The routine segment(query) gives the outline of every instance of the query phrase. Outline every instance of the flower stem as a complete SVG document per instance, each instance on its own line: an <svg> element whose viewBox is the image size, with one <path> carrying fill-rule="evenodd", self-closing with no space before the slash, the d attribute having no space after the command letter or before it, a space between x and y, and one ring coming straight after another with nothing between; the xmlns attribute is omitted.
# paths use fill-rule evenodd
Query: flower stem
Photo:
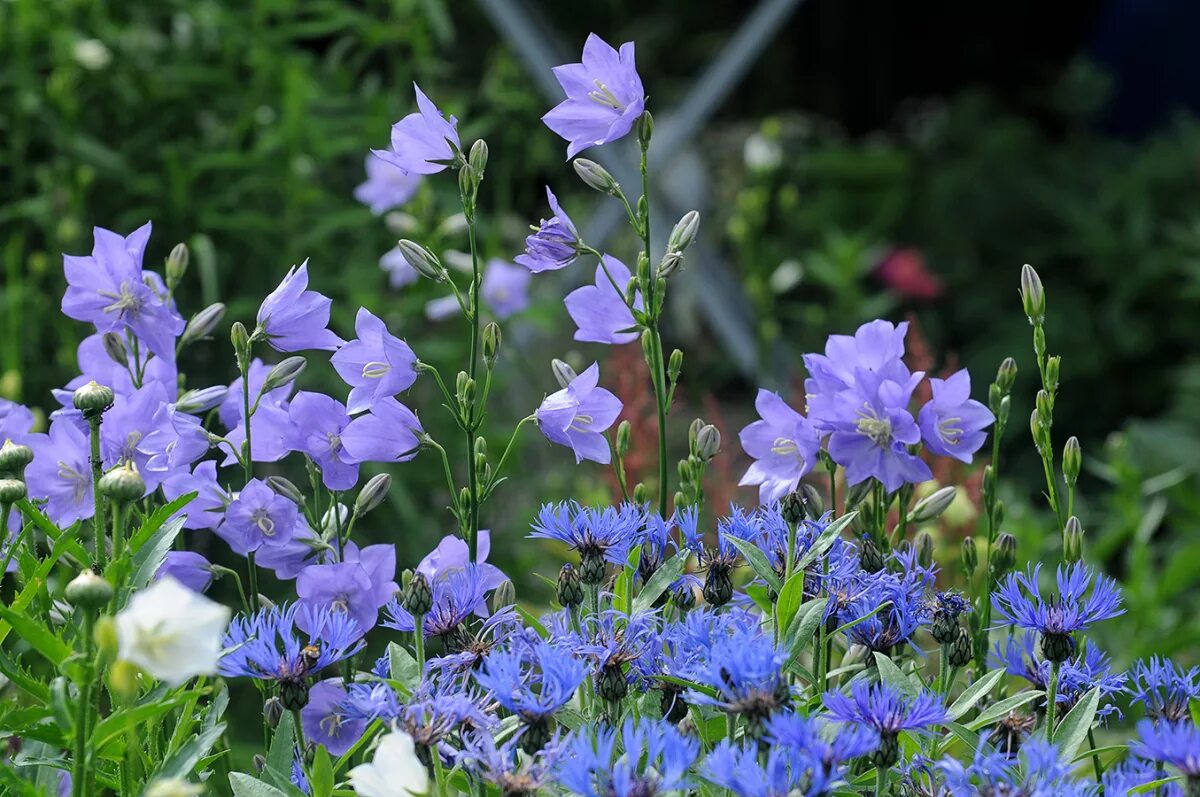
<svg viewBox="0 0 1200 797"><path fill-rule="evenodd" d="M1094 772L1097 783L1101 783L1103 778L1103 768L1097 748L1095 737L1093 729L1089 728L1087 736L1088 736L1089 747L1093 764Z"/></svg>
<svg viewBox="0 0 1200 797"><path fill-rule="evenodd" d="M472 381L476 380L480 343L480 311L481 273L478 253L476 229L475 202L478 182L473 180L469 195L465 190L462 195L462 202L467 223L472 265L472 286L469 294L470 310L470 357L468 365L468 376ZM482 409L476 407L473 397L470 405L463 408L470 503L467 513L467 536L469 561L473 563L477 558L477 540L479 524L479 476L474 457L474 439L483 415Z"/></svg>
<svg viewBox="0 0 1200 797"><path fill-rule="evenodd" d="M1052 660L1046 693L1047 704L1046 709L1046 731L1045 735L1048 742L1053 742L1056 717L1056 707L1059 675L1061 663Z"/></svg>
<svg viewBox="0 0 1200 797"><path fill-rule="evenodd" d="M257 570L254 550L247 553L248 583L250 594L250 606L252 611L257 611L259 607Z"/></svg>
<svg viewBox="0 0 1200 797"><path fill-rule="evenodd" d="M90 756L89 745L90 716L93 706L91 691L93 678L90 669L93 658L93 609L86 608L83 615L80 641L83 647L83 657L89 670L79 687L76 720L73 767L72 768L72 797L86 797L89 792L88 786L90 779L88 760Z"/></svg>
<svg viewBox="0 0 1200 797"><path fill-rule="evenodd" d="M99 484L103 469L101 457L100 442L100 434L101 416L89 419L90 461L92 473L92 487L94 504L93 511L93 532L95 548L95 563L103 573L105 565L107 543L106 538L104 497L100 491Z"/></svg>
<svg viewBox="0 0 1200 797"><path fill-rule="evenodd" d="M876 797L881 797L886 791L886 772L884 768L880 767L876 767L876 782L875 793Z"/></svg>
<svg viewBox="0 0 1200 797"><path fill-rule="evenodd" d="M413 617L414 623L414 645L415 655L418 666L419 677L423 677L425 662L424 625L424 615L417 615Z"/></svg>

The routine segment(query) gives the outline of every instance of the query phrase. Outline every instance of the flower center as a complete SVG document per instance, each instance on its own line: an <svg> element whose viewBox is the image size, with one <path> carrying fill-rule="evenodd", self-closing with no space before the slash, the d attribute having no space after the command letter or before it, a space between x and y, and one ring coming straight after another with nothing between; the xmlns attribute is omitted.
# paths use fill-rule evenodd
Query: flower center
<svg viewBox="0 0 1200 797"><path fill-rule="evenodd" d="M568 428L575 431L584 432L588 431L589 427L594 423L594 418L590 415L581 413L576 415Z"/></svg>
<svg viewBox="0 0 1200 797"><path fill-rule="evenodd" d="M390 365L384 362L373 361L365 364L362 370L362 377L370 379L379 379L386 375L390 370Z"/></svg>
<svg viewBox="0 0 1200 797"><path fill-rule="evenodd" d="M143 435L141 431L135 430L128 433L122 452L122 458L129 461L132 461L136 452L136 446L143 440Z"/></svg>
<svg viewBox="0 0 1200 797"><path fill-rule="evenodd" d="M777 437L774 442L771 450L773 454L795 458L798 462L803 463L804 459L795 440L784 437Z"/></svg>
<svg viewBox="0 0 1200 797"><path fill-rule="evenodd" d="M349 595L346 593L340 593L335 596L331 604L334 610L341 613L347 613L349 610Z"/></svg>
<svg viewBox="0 0 1200 797"><path fill-rule="evenodd" d="M330 452L337 454L342 449L342 442L340 438L340 434L331 432L326 435L327 436Z"/></svg>
<svg viewBox="0 0 1200 797"><path fill-rule="evenodd" d="M127 314L135 318L139 316L143 301L141 297L135 294L129 282L125 281L120 284L119 292L115 293L110 291L98 291L99 295L104 298L113 299L112 303L103 308L104 313L116 313L123 316Z"/></svg>
<svg viewBox="0 0 1200 797"><path fill-rule="evenodd" d="M84 500L88 492L88 488L87 477L82 473L64 461L59 461L58 466L59 467L58 474L59 478L70 483L71 494L73 503L78 504Z"/></svg>
<svg viewBox="0 0 1200 797"><path fill-rule="evenodd" d="M254 511L250 519L263 535L267 537L272 537L275 535L276 527L275 521L269 516L268 512L265 508L261 508Z"/></svg>
<svg viewBox="0 0 1200 797"><path fill-rule="evenodd" d="M962 429L956 425L961 422L961 418L955 417L951 417L940 420L938 424L938 432L944 443L952 446L960 443L964 433Z"/></svg>
<svg viewBox="0 0 1200 797"><path fill-rule="evenodd" d="M858 412L859 418L856 425L859 433L867 437L878 446L883 447L889 446L892 441L892 426L890 420L886 418L881 418L869 406L864 410Z"/></svg>
<svg viewBox="0 0 1200 797"><path fill-rule="evenodd" d="M603 106L611 108L619 112L624 112L627 106L620 101L609 87L598 79L593 81L596 89L588 93L588 98Z"/></svg>

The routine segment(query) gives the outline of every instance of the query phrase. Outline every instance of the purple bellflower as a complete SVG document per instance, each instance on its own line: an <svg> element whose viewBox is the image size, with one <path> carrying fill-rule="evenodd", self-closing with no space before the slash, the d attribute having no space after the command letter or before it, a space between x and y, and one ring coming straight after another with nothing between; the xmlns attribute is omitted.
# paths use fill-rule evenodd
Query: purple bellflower
<svg viewBox="0 0 1200 797"><path fill-rule="evenodd" d="M229 544L236 553L244 555L261 548L286 544L302 521L297 505L289 499L275 492L264 482L258 479L251 479L229 505L226 511L224 522L216 529L216 533Z"/></svg>
<svg viewBox="0 0 1200 797"><path fill-rule="evenodd" d="M47 433L30 435L29 444L36 455L25 472L30 498L46 498L45 513L57 524L65 528L78 520L92 517L94 509L88 435L71 416L53 417Z"/></svg>
<svg viewBox="0 0 1200 797"><path fill-rule="evenodd" d="M365 411L377 400L405 391L415 382L417 357L407 343L389 333L384 322L365 308L360 308L356 317L355 328L358 338L345 344L332 355L331 363L341 378L352 388L347 401L347 410L353 414Z"/></svg>
<svg viewBox="0 0 1200 797"><path fill-rule="evenodd" d="M636 70L634 42L623 43L618 51L594 34L590 34L584 45L581 62L554 67L555 76L566 94L566 99L543 116L543 123L568 142L567 158L572 158L585 149L615 141L628 134L645 109L645 94L642 82Z"/></svg>
<svg viewBox="0 0 1200 797"><path fill-rule="evenodd" d="M374 154L367 154L365 161L366 181L357 186L354 192L355 199L366 206L377 216L407 203L415 194L419 188L421 179L419 174L411 173Z"/></svg>
<svg viewBox="0 0 1200 797"><path fill-rule="evenodd" d="M815 428L805 417L788 406L778 394L760 388L756 397L755 406L761 418L742 429L739 436L743 448L755 461L747 470L739 482L740 486L759 485L760 502L768 504L779 500L798 487L800 479L811 470L816 463L821 441Z"/></svg>
<svg viewBox="0 0 1200 797"><path fill-rule="evenodd" d="M306 739L325 747L331 756L341 757L359 740L368 725L365 719L344 718L339 708L348 695L340 678L330 678L318 682L310 688L308 704L301 711L301 719Z"/></svg>
<svg viewBox="0 0 1200 797"><path fill-rule="evenodd" d="M211 563L199 553L188 551L168 551L162 563L154 574L154 581L166 576L170 576L187 588L199 593L205 592L211 584L214 576Z"/></svg>
<svg viewBox="0 0 1200 797"><path fill-rule="evenodd" d="M396 462L409 461L416 456L424 432L415 413L394 398L386 397L374 402L369 413L352 419L341 432L342 456L356 462Z"/></svg>
<svg viewBox="0 0 1200 797"><path fill-rule="evenodd" d="M577 328L574 338L578 341L617 344L630 343L638 338L637 323L625 300L624 289L631 277L630 269L615 257L606 254L602 256L605 265L598 265L595 274L595 283L578 288L565 297L564 303ZM638 310L642 309L642 296L640 291L635 294L634 305Z"/></svg>
<svg viewBox="0 0 1200 797"><path fill-rule="evenodd" d="M271 346L280 352L297 352L311 349L333 351L343 344L343 340L327 328L332 300L308 288L307 259L299 266L291 269L277 288L264 299L257 314L257 324Z"/></svg>
<svg viewBox="0 0 1200 797"><path fill-rule="evenodd" d="M396 564L394 546L382 544L369 546L361 552L356 548L347 551L347 561L336 563L311 565L300 571L296 581L296 591L301 603L316 608L327 608L336 613L345 613L353 617L360 633L364 634L377 624L379 610L390 601L398 588L394 580ZM306 630L304 618L300 617L297 625Z"/></svg>
<svg viewBox="0 0 1200 797"><path fill-rule="evenodd" d="M161 485L164 494L168 501L173 501L186 494L193 492L198 494L178 514L185 516L183 527L189 529L215 529L223 522L225 509L232 500L232 496L221 486L217 479L215 461L207 460L196 465L191 472L181 469L168 476Z"/></svg>
<svg viewBox="0 0 1200 797"><path fill-rule="evenodd" d="M598 365L594 362L590 367L573 379L567 387L546 397L538 409L536 415L539 428L550 441L569 448L575 453L577 463L586 459L602 464L609 464L611 452L604 433L615 421L623 408L622 402L611 392L598 386L599 372Z"/></svg>
<svg viewBox="0 0 1200 797"><path fill-rule="evenodd" d="M440 162L453 160L461 148L456 117L450 116L448 120L414 82L418 111L405 116L391 127L391 144L389 150L371 150L375 156L407 173L418 175L432 174L445 170L446 164Z"/></svg>
<svg viewBox="0 0 1200 797"><path fill-rule="evenodd" d="M531 271L500 258L492 258L487 261L483 274L481 285L481 295L483 300L497 319L504 320L517 313L524 311L529 305L529 288L532 278Z"/></svg>
<svg viewBox="0 0 1200 797"><path fill-rule="evenodd" d="M535 273L562 269L572 264L579 253L580 241L575 225L559 204L553 191L547 185L546 190L548 202L553 212L549 219L543 219L537 229L525 239L525 251L514 259L516 263Z"/></svg>
<svg viewBox="0 0 1200 797"><path fill-rule="evenodd" d="M984 444L986 437L985 429L993 423L994 417L989 409L979 402L970 398L970 376L966 370L961 370L945 380L931 378L932 399L920 409L918 421L926 448L936 454L952 457L969 464L974 454Z"/></svg>
<svg viewBox="0 0 1200 797"><path fill-rule="evenodd" d="M91 256L64 255L64 269L68 286L62 301L62 313L73 319L93 323L99 332L127 330L144 342L154 355L168 362L175 362L175 338L184 330L185 322L168 302L154 289L158 284L141 270L144 251L151 233L151 223L147 223L126 237L99 227L93 228L94 244Z"/></svg>
<svg viewBox="0 0 1200 797"><path fill-rule="evenodd" d="M332 397L319 393L302 391L295 396L288 408L293 430L292 448L309 456L320 468L324 485L331 490L348 490L358 482L359 460L347 452L343 443L342 435L350 423L350 416L345 406Z"/></svg>

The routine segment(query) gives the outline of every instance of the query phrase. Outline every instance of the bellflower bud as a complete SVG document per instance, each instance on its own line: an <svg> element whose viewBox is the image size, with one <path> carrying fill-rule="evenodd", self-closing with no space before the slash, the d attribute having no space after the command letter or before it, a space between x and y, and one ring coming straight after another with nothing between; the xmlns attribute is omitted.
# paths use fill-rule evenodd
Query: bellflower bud
<svg viewBox="0 0 1200 797"><path fill-rule="evenodd" d="M618 426L616 436L616 443L615 445L618 456L623 458L628 452L630 444L631 428L631 423L627 420L623 420Z"/></svg>
<svg viewBox="0 0 1200 797"><path fill-rule="evenodd" d="M633 489L634 504L642 505L646 504L649 498L649 491L645 484L640 481Z"/></svg>
<svg viewBox="0 0 1200 797"><path fill-rule="evenodd" d="M482 339L482 348L484 360L486 365L489 369L493 368L496 362L502 341L502 334L499 325L494 321L489 323L483 328Z"/></svg>
<svg viewBox="0 0 1200 797"><path fill-rule="evenodd" d="M1022 269L1020 280L1020 291L1024 312L1034 326L1041 326L1044 320L1046 305L1046 298L1042 282L1036 270L1030 265L1026 264Z"/></svg>
<svg viewBox="0 0 1200 797"><path fill-rule="evenodd" d="M290 384L300 376L306 368L307 360L301 356L289 356L271 368L263 383L262 392L267 393Z"/></svg>
<svg viewBox="0 0 1200 797"><path fill-rule="evenodd" d="M181 336L180 345L185 346L208 337L222 320L226 311L225 305L221 303L215 303L205 308L192 316Z"/></svg>
<svg viewBox="0 0 1200 797"><path fill-rule="evenodd" d="M198 414L206 412L220 405L224 400L228 392L228 388L224 386L210 386L212 387L185 391L176 402L176 410L189 414Z"/></svg>
<svg viewBox="0 0 1200 797"><path fill-rule="evenodd" d="M803 496L806 514L810 520L817 521L823 516L824 512L823 500L818 490L813 485L806 483L801 483L799 490Z"/></svg>
<svg viewBox="0 0 1200 797"><path fill-rule="evenodd" d="M551 363L553 374L560 387L565 389L577 378L577 374L573 368L563 360L557 359L553 359Z"/></svg>
<svg viewBox="0 0 1200 797"><path fill-rule="evenodd" d="M98 485L100 493L120 504L128 503L142 498L146 491L146 484L138 472L136 466L131 462L126 462L111 469L100 478Z"/></svg>
<svg viewBox="0 0 1200 797"><path fill-rule="evenodd" d="M392 477L386 473L382 473L371 478L364 486L356 498L353 510L355 515L362 516L377 508L386 498L392 483Z"/></svg>
<svg viewBox="0 0 1200 797"><path fill-rule="evenodd" d="M516 599L515 586L511 580L505 579L495 590L492 594L491 603L493 613L498 612L508 607L515 605Z"/></svg>
<svg viewBox="0 0 1200 797"><path fill-rule="evenodd" d="M558 578L556 588L558 602L564 607L573 608L583 604L584 594L581 580L578 573L568 562L562 566Z"/></svg>
<svg viewBox="0 0 1200 797"><path fill-rule="evenodd" d="M870 494L872 489L872 482L868 478L862 481L849 487L845 500L847 512L851 511L861 505Z"/></svg>
<svg viewBox="0 0 1200 797"><path fill-rule="evenodd" d="M1017 547L1017 541L1013 535L1003 531L997 538L994 550L991 553L991 563L993 574L997 578L1011 570L1016 561Z"/></svg>
<svg viewBox="0 0 1200 797"><path fill-rule="evenodd" d="M1057 355L1047 357L1046 364L1046 387L1052 393L1057 390L1059 384L1061 364L1061 357Z"/></svg>
<svg viewBox="0 0 1200 797"><path fill-rule="evenodd" d="M667 251L661 260L658 267L657 274L660 279L668 279L681 269L683 258L681 253L673 251Z"/></svg>
<svg viewBox="0 0 1200 797"><path fill-rule="evenodd" d="M963 539L962 544L961 557L964 569L969 577L974 573L978 565L978 555L976 543L973 537L968 536Z"/></svg>
<svg viewBox="0 0 1200 797"><path fill-rule="evenodd" d="M89 569L85 569L67 584L64 592L67 599L71 604L85 608L93 609L107 604L114 594L113 586L102 577L94 573Z"/></svg>
<svg viewBox="0 0 1200 797"><path fill-rule="evenodd" d="M924 523L940 517L953 502L956 496L956 487L948 486L940 489L920 500L908 514L908 523Z"/></svg>
<svg viewBox="0 0 1200 797"><path fill-rule="evenodd" d="M472 169L480 181L482 179L488 163L489 153L489 149L485 140L479 139L474 142L469 152L468 161Z"/></svg>
<svg viewBox="0 0 1200 797"><path fill-rule="evenodd" d="M609 172L596 162L583 158L577 158L573 163L573 167L581 180L589 187L602 193L616 195L619 190L619 185Z"/></svg>
<svg viewBox="0 0 1200 797"><path fill-rule="evenodd" d="M128 353L123 339L116 332L105 332L102 336L102 345L106 354L113 362L122 367L128 367Z"/></svg>
<svg viewBox="0 0 1200 797"><path fill-rule="evenodd" d="M73 394L73 404L75 408L82 411L85 417L90 419L98 417L110 407L114 400L114 393L111 388L99 384L93 380L75 390Z"/></svg>
<svg viewBox="0 0 1200 797"><path fill-rule="evenodd" d="M126 660L116 660L107 669L107 679L110 692L122 700L129 700L136 696L138 690L139 672L138 666Z"/></svg>
<svg viewBox="0 0 1200 797"><path fill-rule="evenodd" d="M1065 482L1070 487L1075 487L1081 468L1082 456L1080 443L1077 437L1072 436L1065 442L1062 458L1062 468Z"/></svg>
<svg viewBox="0 0 1200 797"><path fill-rule="evenodd" d="M1063 558L1069 564L1078 562L1083 559L1084 529L1076 516L1070 516L1063 529Z"/></svg>
<svg viewBox="0 0 1200 797"><path fill-rule="evenodd" d="M186 273L189 263L189 250L185 243L178 243L170 252L165 265L165 273L168 286L176 286Z"/></svg>
<svg viewBox="0 0 1200 797"><path fill-rule="evenodd" d="M400 239L397 246L405 261L416 271L423 276L437 283L445 282L448 278L445 268L435 254L427 248L408 239Z"/></svg>
<svg viewBox="0 0 1200 797"><path fill-rule="evenodd" d="M33 461L35 455L29 446L14 443L11 439L6 439L0 447L0 474L9 474L19 477L23 474L24 468Z"/></svg>
<svg viewBox="0 0 1200 797"><path fill-rule="evenodd" d="M0 480L0 506L9 506L27 497L27 486L22 480L5 478ZM0 538L7 537L7 529L0 529Z"/></svg>
<svg viewBox="0 0 1200 797"><path fill-rule="evenodd" d="M679 348L672 351L669 359L668 370L669 379L673 383L677 381L682 371L684 356L683 352Z"/></svg>
<svg viewBox="0 0 1200 797"><path fill-rule="evenodd" d="M697 454L701 460L707 461L711 461L720 450L721 442L721 435L718 429L711 424L707 424L702 427L697 436L696 448Z"/></svg>
<svg viewBox="0 0 1200 797"><path fill-rule="evenodd" d="M697 236L700 216L697 210L687 212L676 224L668 237L667 250L674 253L681 254L692 245Z"/></svg>
<svg viewBox="0 0 1200 797"><path fill-rule="evenodd" d="M934 541L932 535L927 531L922 531L916 536L915 545L917 552L918 561L922 567L927 568L932 566L934 558Z"/></svg>
<svg viewBox="0 0 1200 797"><path fill-rule="evenodd" d="M637 137L643 149L647 148L651 140L654 128L654 123L652 115L649 111L644 111L636 124Z"/></svg>
<svg viewBox="0 0 1200 797"><path fill-rule="evenodd" d="M1046 390L1043 389L1038 391L1035 401L1035 405L1037 412L1040 425L1046 429L1050 428L1052 424L1054 400L1053 395Z"/></svg>
<svg viewBox="0 0 1200 797"><path fill-rule="evenodd" d="M1018 367L1016 361L1011 357L1007 357L1002 362L998 370L995 383L1000 389L1002 395L1006 395L1010 394L1015 382L1018 372Z"/></svg>
<svg viewBox="0 0 1200 797"><path fill-rule="evenodd" d="M481 181L482 176L476 172L469 162L465 162L461 167L458 173L459 191L464 200L464 213L469 222L474 219L475 207L473 194L475 189Z"/></svg>
<svg viewBox="0 0 1200 797"><path fill-rule="evenodd" d="M305 500L304 495L294 483L284 477L272 475L266 478L266 483L271 490L297 504L303 504Z"/></svg>

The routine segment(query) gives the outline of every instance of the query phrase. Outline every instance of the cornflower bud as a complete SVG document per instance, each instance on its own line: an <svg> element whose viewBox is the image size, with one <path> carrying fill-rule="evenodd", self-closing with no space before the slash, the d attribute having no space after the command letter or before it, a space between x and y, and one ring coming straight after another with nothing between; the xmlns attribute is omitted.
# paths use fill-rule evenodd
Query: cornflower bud
<svg viewBox="0 0 1200 797"><path fill-rule="evenodd" d="M815 486L807 483L802 483L799 489L803 496L806 512L810 520L817 521L824 515L824 507L822 498Z"/></svg>
<svg viewBox="0 0 1200 797"><path fill-rule="evenodd" d="M885 563L882 554L873 539L869 535L862 538L860 546L860 564L863 570L868 573L876 573L884 569Z"/></svg>
<svg viewBox="0 0 1200 797"><path fill-rule="evenodd" d="M601 667L595 678L596 691L598 696L610 703L617 703L625 698L628 693L628 683L622 665L618 664L614 665L610 664Z"/></svg>
<svg viewBox="0 0 1200 797"><path fill-rule="evenodd" d="M281 476L273 476L267 477L266 481L267 485L276 493L292 501L297 504L303 504L306 498L296 485L289 480Z"/></svg>
<svg viewBox="0 0 1200 797"><path fill-rule="evenodd" d="M1031 265L1025 264L1022 269L1020 280L1020 291L1024 312L1034 326L1041 326L1044 320L1046 304L1046 299L1043 285L1039 275Z"/></svg>
<svg viewBox="0 0 1200 797"><path fill-rule="evenodd" d="M782 519L791 526L799 525L805 518L806 513L805 503L806 499L804 493L800 490L796 490L786 495L780 502L780 511Z"/></svg>
<svg viewBox="0 0 1200 797"><path fill-rule="evenodd" d="M500 348L502 339L501 329L495 321L489 323L483 328L482 339L482 348L485 365L490 369L493 368L496 362Z"/></svg>
<svg viewBox="0 0 1200 797"><path fill-rule="evenodd" d="M178 243L170 252L165 265L165 272L167 284L172 287L180 281L186 273L189 263L189 250L185 243Z"/></svg>
<svg viewBox="0 0 1200 797"><path fill-rule="evenodd" d="M435 254L427 248L408 239L400 239L397 246L402 256L409 265L421 275L435 282L440 283L447 281L448 277L445 268Z"/></svg>
<svg viewBox="0 0 1200 797"><path fill-rule="evenodd" d="M27 497L27 486L22 480L5 478L0 480L0 506L9 506ZM7 529L0 529L0 536L7 536Z"/></svg>
<svg viewBox="0 0 1200 797"><path fill-rule="evenodd" d="M1016 361L1011 357L1007 357L1002 362L998 370L995 383L999 388L1002 395L1009 395L1014 385L1018 372L1018 367Z"/></svg>
<svg viewBox="0 0 1200 797"><path fill-rule="evenodd" d="M616 436L616 443L615 445L618 456L623 458L628 452L630 444L631 428L631 423L627 420L623 420L618 426Z"/></svg>
<svg viewBox="0 0 1200 797"><path fill-rule="evenodd" d="M370 512L382 503L390 490L392 478L389 474L383 473L372 477L364 486L356 498L353 510L355 515L361 516Z"/></svg>
<svg viewBox="0 0 1200 797"><path fill-rule="evenodd" d="M733 586L728 566L709 566L703 587L703 595L706 602L713 607L719 607L731 600L733 592Z"/></svg>
<svg viewBox="0 0 1200 797"><path fill-rule="evenodd" d="M18 477L22 475L25 467L33 461L34 455L32 449L28 446L14 443L11 439L6 439L0 447L0 473L11 474Z"/></svg>
<svg viewBox="0 0 1200 797"><path fill-rule="evenodd" d="M696 240L700 217L698 211L692 210L687 213L676 223L669 236L667 246L669 252L681 254Z"/></svg>
<svg viewBox="0 0 1200 797"><path fill-rule="evenodd" d="M111 469L100 478L98 485L101 494L120 504L128 503L142 498L146 491L146 486L135 465L131 462L126 462Z"/></svg>
<svg viewBox="0 0 1200 797"><path fill-rule="evenodd" d="M956 487L948 486L940 489L920 500L909 513L907 522L916 523L924 523L938 518L947 510L956 498Z"/></svg>
<svg viewBox="0 0 1200 797"><path fill-rule="evenodd" d="M619 185L609 172L596 162L582 158L577 158L573 163L574 169L581 180L589 187L602 193L614 195L619 191Z"/></svg>
<svg viewBox="0 0 1200 797"><path fill-rule="evenodd" d="M558 578L556 588L558 602L564 607L569 608L577 607L583 603L584 595L581 579L575 569L568 563L562 566Z"/></svg>
<svg viewBox="0 0 1200 797"><path fill-rule="evenodd" d="M113 362L122 367L128 367L128 355L125 343L116 332L105 332L102 336L102 345L106 354Z"/></svg>
<svg viewBox="0 0 1200 797"><path fill-rule="evenodd" d="M474 142L469 152L468 161L473 171L481 182L487 166L489 155L489 149L485 140L479 139Z"/></svg>
<svg viewBox="0 0 1200 797"><path fill-rule="evenodd" d="M176 402L175 410L189 414L199 414L215 408L222 403L228 392L228 388L224 386L210 386L212 387L185 391Z"/></svg>
<svg viewBox="0 0 1200 797"><path fill-rule="evenodd" d="M562 360L558 359L553 359L551 363L553 373L557 381L561 388L566 388L578 375L575 371L569 364Z"/></svg>
<svg viewBox="0 0 1200 797"><path fill-rule="evenodd" d="M1084 530L1077 516L1070 516L1067 521L1062 532L1063 538L1063 558L1068 563L1076 563L1083 559Z"/></svg>
<svg viewBox="0 0 1200 797"><path fill-rule="evenodd" d="M1017 547L1017 541L1013 535L1003 531L996 539L995 548L991 553L991 563L994 577L999 577L1011 570L1016 561Z"/></svg>
<svg viewBox="0 0 1200 797"><path fill-rule="evenodd" d="M927 568L932 567L934 556L934 543L932 535L927 531L922 531L916 536L915 545L917 552L917 560L922 567Z"/></svg>
<svg viewBox="0 0 1200 797"><path fill-rule="evenodd" d="M192 316L181 336L180 345L185 346L208 337L224 317L226 310L225 304L215 302Z"/></svg>
<svg viewBox="0 0 1200 797"><path fill-rule="evenodd" d="M418 571L413 573L403 592L402 603L404 609L414 617L422 616L428 613L432 608L433 597L428 581L424 575Z"/></svg>
<svg viewBox="0 0 1200 797"><path fill-rule="evenodd" d="M721 436L719 430L714 426L710 424L706 424L699 432L697 436L696 451L700 459L707 462L712 460L720 450L721 442Z"/></svg>
<svg viewBox="0 0 1200 797"><path fill-rule="evenodd" d="M1062 458L1062 468L1065 482L1070 488L1076 485L1081 468L1082 454L1078 437L1072 436L1065 442Z"/></svg>
<svg viewBox="0 0 1200 797"><path fill-rule="evenodd" d="M75 408L82 411L85 417L90 419L97 418L111 406L114 400L114 393L111 388L99 384L93 380L75 390L73 394L73 404Z"/></svg>
<svg viewBox="0 0 1200 797"><path fill-rule="evenodd" d="M89 569L85 569L67 584L64 592L67 599L72 605L93 609L107 604L114 594L113 587L102 577L94 573Z"/></svg>
<svg viewBox="0 0 1200 797"><path fill-rule="evenodd" d="M973 648L971 636L966 629L960 627L954 640L949 649L948 662L951 666L960 668L968 665L971 661L973 657Z"/></svg>
<svg viewBox="0 0 1200 797"><path fill-rule="evenodd" d="M964 569L969 577L972 575L978 566L978 555L976 543L973 537L968 536L963 539L961 556Z"/></svg>

